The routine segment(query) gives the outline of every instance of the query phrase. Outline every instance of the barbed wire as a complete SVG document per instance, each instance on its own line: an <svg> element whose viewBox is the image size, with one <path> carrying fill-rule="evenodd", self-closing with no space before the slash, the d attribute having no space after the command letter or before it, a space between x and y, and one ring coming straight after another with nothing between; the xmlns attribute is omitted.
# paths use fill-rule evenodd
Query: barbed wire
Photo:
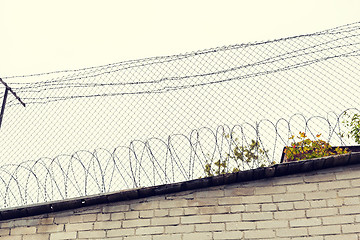
<svg viewBox="0 0 360 240"><path fill-rule="evenodd" d="M228 157L234 155L233 151L236 146L246 147L250 145L253 139L260 143L260 148L265 149L270 152L266 156L268 164L275 162L279 163L283 147L291 143L289 139L290 135L297 135L297 131L308 133L311 138L315 139L315 135L319 133L317 129L311 129L311 122L320 120L326 123L324 127L329 129L325 141L343 144L351 142L340 135L344 130L344 113L360 113L360 109L347 109L339 114L328 113L336 117L336 123L332 122L329 116L314 116L307 118L301 114L295 114L287 120L282 118L274 122L264 119L255 124L245 123L233 126L219 126L215 129L203 128L191 131L189 135L177 134L169 136L167 140L152 138L146 141L134 140L127 146L116 147L112 152L105 149L100 149L92 151L78 151L71 155L61 155L54 158L43 158L33 161L28 161L17 164L7 164L0 167L0 208L16 206L89 195L145 186L151 186L189 180L203 176L206 163L227 158L229 166L237 166L241 171L259 167L259 162L255 161L249 162L235 162ZM267 142L268 131L261 131L266 122L275 136L274 142ZM304 119L304 124L301 129L295 129L291 122L297 117ZM252 136L247 135L245 131L252 131ZM159 144L162 145L162 152L159 154ZM183 149L185 144L188 149ZM281 123L285 128L281 129ZM205 146L211 142L211 146ZM177 142L180 138L181 144Z"/></svg>
<svg viewBox="0 0 360 240"><path fill-rule="evenodd" d="M360 84L360 22L318 32L268 41L226 46L176 55L147 58L73 70L64 70L36 74L2 77L26 104L26 108L21 108L13 96L9 96L0 134L0 163L10 163L0 167L0 208L113 191L123 189L189 180L203 176L206 163L222 159L229 160L228 168L235 167L244 170L260 166L260 161L234 163L231 155L236 144L249 147L253 140L259 142L260 148L266 150L265 159L266 163L279 162L283 147L289 143L289 137L301 131L306 132L313 137L319 133L335 146L347 143L339 134L345 127L342 123L344 111L358 112Z"/></svg>

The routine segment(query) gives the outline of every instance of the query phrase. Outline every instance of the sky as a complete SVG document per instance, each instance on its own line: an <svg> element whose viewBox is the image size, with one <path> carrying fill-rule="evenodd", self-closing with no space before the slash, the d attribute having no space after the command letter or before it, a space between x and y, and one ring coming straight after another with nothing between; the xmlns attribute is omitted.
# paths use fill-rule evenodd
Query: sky
<svg viewBox="0 0 360 240"><path fill-rule="evenodd" d="M356 0L270 0L223 0L219 1L209 0L183 0L179 1L157 0L148 1L142 0L104 0L100 1L88 0L64 0L60 1L38 0L0 0L0 77L82 68L148 57L172 55L221 46L268 40L320 31L342 25L359 21L360 1Z"/></svg>

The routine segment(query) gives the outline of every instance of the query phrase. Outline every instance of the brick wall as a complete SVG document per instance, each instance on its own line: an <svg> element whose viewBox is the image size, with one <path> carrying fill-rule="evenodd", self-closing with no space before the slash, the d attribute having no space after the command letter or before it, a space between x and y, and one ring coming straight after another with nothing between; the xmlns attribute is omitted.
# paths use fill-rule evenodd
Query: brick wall
<svg viewBox="0 0 360 240"><path fill-rule="evenodd" d="M166 239L177 240L234 239L313 239L330 240L335 239L360 240L360 165L355 165L327 169L319 171L220 186L138 199L109 204L91 206L74 210L46 214L38 216L0 221L0 240L31 240L84 239L104 239L121 240L142 239L157 240Z"/></svg>

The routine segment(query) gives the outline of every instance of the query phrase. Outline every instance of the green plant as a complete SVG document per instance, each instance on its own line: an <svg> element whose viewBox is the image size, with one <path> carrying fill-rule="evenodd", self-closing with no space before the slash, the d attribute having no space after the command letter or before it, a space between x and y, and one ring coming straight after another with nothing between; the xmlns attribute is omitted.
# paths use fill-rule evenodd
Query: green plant
<svg viewBox="0 0 360 240"><path fill-rule="evenodd" d="M328 156L348 153L348 149L344 148L338 148L332 149L331 145L327 142L320 139L321 134L316 135L317 140L310 140L304 132L299 132L299 136L297 137L299 140L298 142L294 142L291 146L286 147L284 151L286 160L289 161L296 161L316 158ZM292 136L288 139L294 139L294 136Z"/></svg>
<svg viewBox="0 0 360 240"><path fill-rule="evenodd" d="M356 143L360 144L360 114L353 114L352 116L345 111L344 114L344 116L348 117L343 122L347 127L351 129L347 134L347 136L348 138L353 137ZM343 137L344 135L342 132L341 136Z"/></svg>
<svg viewBox="0 0 360 240"><path fill-rule="evenodd" d="M223 160L211 161L206 163L204 169L205 177L216 176L221 174L232 173L240 171L240 166L242 163L246 163L250 164L254 162L261 167L265 167L265 166L269 165L266 155L268 151L261 148L258 141L252 140L250 145L245 147L238 144L238 139L235 139L236 146L231 150L232 154L226 154L226 158ZM235 167L231 169L229 166L230 160L231 158L234 162ZM230 138L229 134L224 136L227 138Z"/></svg>

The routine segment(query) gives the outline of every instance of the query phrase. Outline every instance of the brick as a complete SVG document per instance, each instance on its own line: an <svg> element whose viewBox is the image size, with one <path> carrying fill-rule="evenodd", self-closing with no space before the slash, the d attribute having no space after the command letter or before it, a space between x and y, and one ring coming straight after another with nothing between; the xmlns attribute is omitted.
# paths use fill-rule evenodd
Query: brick
<svg viewBox="0 0 360 240"><path fill-rule="evenodd" d="M341 206L345 203L344 202L342 198L338 198L334 199L329 199L325 200L327 201L327 206L330 207Z"/></svg>
<svg viewBox="0 0 360 240"><path fill-rule="evenodd" d="M273 195L273 201L276 202L282 202L295 201L304 200L304 194L302 193L289 193L285 194L281 194Z"/></svg>
<svg viewBox="0 0 360 240"><path fill-rule="evenodd" d="M293 211L288 211L278 212L274 212L274 218L277 219L290 219L305 218L305 210L295 210Z"/></svg>
<svg viewBox="0 0 360 240"><path fill-rule="evenodd" d="M66 232L77 231L90 230L94 229L93 228L94 223L76 223L74 224L66 224L65 227Z"/></svg>
<svg viewBox="0 0 360 240"><path fill-rule="evenodd" d="M350 181L330 181L332 182L327 182L319 183L319 190L331 190L336 189L349 188L350 186Z"/></svg>
<svg viewBox="0 0 360 240"><path fill-rule="evenodd" d="M356 215L355 217L355 221L358 222L360 222L360 215Z"/></svg>
<svg viewBox="0 0 360 240"><path fill-rule="evenodd" d="M106 235L106 237L115 237L130 236L135 235L135 229L133 228L129 228L131 229L115 229L107 230Z"/></svg>
<svg viewBox="0 0 360 240"><path fill-rule="evenodd" d="M0 236L3 236L10 235L10 228L5 229L1 229L0 227Z"/></svg>
<svg viewBox="0 0 360 240"><path fill-rule="evenodd" d="M199 211L201 215L211 214L224 213L230 213L230 206L211 206L209 207L205 207L197 208Z"/></svg>
<svg viewBox="0 0 360 240"><path fill-rule="evenodd" d="M240 221L241 219L241 214L236 214L236 213L234 214L219 214L211 215L211 222L233 222Z"/></svg>
<svg viewBox="0 0 360 240"><path fill-rule="evenodd" d="M51 213L47 216L50 217L67 217L75 215L75 214L74 210L66 210L68 211L64 211L55 213Z"/></svg>
<svg viewBox="0 0 360 240"><path fill-rule="evenodd" d="M161 201L159 204L159 208L161 209L176 208L187 207L188 205L188 201L184 199L179 199L177 200L171 200Z"/></svg>
<svg viewBox="0 0 360 240"><path fill-rule="evenodd" d="M344 204L347 205L360 205L360 197L351 197L347 198L344 198Z"/></svg>
<svg viewBox="0 0 360 240"><path fill-rule="evenodd" d="M255 221L256 220L266 220L273 219L273 213L271 212L261 212L259 213L242 213L242 219L246 221L249 220Z"/></svg>
<svg viewBox="0 0 360 240"><path fill-rule="evenodd" d="M125 212L125 220L136 219L138 219L140 215L140 212L138 211L128 211L130 212Z"/></svg>
<svg viewBox="0 0 360 240"><path fill-rule="evenodd" d="M180 217L161 217L159 218L155 218L151 219L151 225L157 226L161 226L178 225L180 222Z"/></svg>
<svg viewBox="0 0 360 240"><path fill-rule="evenodd" d="M325 240L345 240L343 239L350 240L358 240L358 235L356 234L343 234L339 235L333 235L325 236Z"/></svg>
<svg viewBox="0 0 360 240"><path fill-rule="evenodd" d="M195 225L179 225L175 226L165 226L165 232L168 233L172 233L170 234L177 233L186 233L195 232Z"/></svg>
<svg viewBox="0 0 360 240"><path fill-rule="evenodd" d="M306 183L308 184L304 184L288 185L286 188L288 193L303 192L309 192L316 191L318 190L318 186L317 183Z"/></svg>
<svg viewBox="0 0 360 240"><path fill-rule="evenodd" d="M49 238L49 234L34 234L30 235L24 235L22 239L23 240L35 240L33 239L40 240L48 240Z"/></svg>
<svg viewBox="0 0 360 240"><path fill-rule="evenodd" d="M360 213L360 207L355 205L356 206L342 206L339 208L340 212L340 214L356 214Z"/></svg>
<svg viewBox="0 0 360 240"><path fill-rule="evenodd" d="M295 210L302 209L306 209L310 208L310 202L308 201L297 201L299 202L294 202L294 208Z"/></svg>
<svg viewBox="0 0 360 240"><path fill-rule="evenodd" d="M154 216L157 217L162 217L169 216L169 210L167 209L160 209L162 210L158 209L155 209L154 212Z"/></svg>
<svg viewBox="0 0 360 240"><path fill-rule="evenodd" d="M323 240L323 236L315 236L309 237L311 236L308 236L304 237L296 237L292 238L291 239L292 240ZM283 239L287 239L291 240L290 239L290 238L280 238L283 240Z"/></svg>
<svg viewBox="0 0 360 240"><path fill-rule="evenodd" d="M123 227L126 228L137 227L148 226L150 225L150 221L152 220L148 219L137 219L135 220L124 220L123 223ZM121 227L121 225L120 225L117 227ZM118 224L115 224L116 227ZM108 228L106 229L110 229L112 228Z"/></svg>
<svg viewBox="0 0 360 240"><path fill-rule="evenodd" d="M62 216L63 217L59 216L61 217L55 217L54 222L55 224L59 224L68 223L70 222L69 217L65 216L66 217Z"/></svg>
<svg viewBox="0 0 360 240"><path fill-rule="evenodd" d="M197 233L184 233L183 236L183 240L192 240L196 239L207 240L212 240L212 233L206 233L201 232Z"/></svg>
<svg viewBox="0 0 360 240"><path fill-rule="evenodd" d="M326 200L312 200L314 201L309 201L311 208L319 208L326 207L327 205L327 204Z"/></svg>
<svg viewBox="0 0 360 240"><path fill-rule="evenodd" d="M152 240L182 240L182 235L180 234L165 234L163 235L156 235L152 236Z"/></svg>
<svg viewBox="0 0 360 240"><path fill-rule="evenodd" d="M103 213L107 213L124 212L129 211L130 207L129 205L123 205L117 204L119 205L105 206L103 207L102 211Z"/></svg>
<svg viewBox="0 0 360 240"><path fill-rule="evenodd" d="M243 230L256 229L256 225L255 222L250 222L241 221L237 222L229 222L225 223L225 226L226 230Z"/></svg>
<svg viewBox="0 0 360 240"><path fill-rule="evenodd" d="M249 205L245 205L245 211L248 212L259 212L261 210L260 205L261 204L247 204Z"/></svg>
<svg viewBox="0 0 360 240"><path fill-rule="evenodd" d="M244 238L247 239L253 239L262 238L267 239L276 237L275 236L275 234L274 230L249 230L244 232Z"/></svg>
<svg viewBox="0 0 360 240"><path fill-rule="evenodd" d="M274 184L273 185L277 186L290 185L302 183L304 183L304 179L302 175L297 175L299 176L293 175L289 176L276 178L274 178L270 181Z"/></svg>
<svg viewBox="0 0 360 240"><path fill-rule="evenodd" d="M271 203L272 201L272 196L270 195L260 195L256 196L245 196L241 197L241 202L244 203L252 203L250 204L259 203Z"/></svg>
<svg viewBox="0 0 360 240"><path fill-rule="evenodd" d="M24 219L20 220L15 220L7 222L5 222L1 223L1 228L6 228L19 227L23 227L36 226L40 224L40 219Z"/></svg>
<svg viewBox="0 0 360 240"><path fill-rule="evenodd" d="M241 197L227 197L219 199L219 205L238 205L243 203Z"/></svg>
<svg viewBox="0 0 360 240"><path fill-rule="evenodd" d="M164 233L164 227L162 226L158 226L154 227L141 227L136 229L135 231L135 235L151 235L160 234Z"/></svg>
<svg viewBox="0 0 360 240"><path fill-rule="evenodd" d="M232 213L245 212L245 205L232 205L234 206L230 206L230 212Z"/></svg>
<svg viewBox="0 0 360 240"><path fill-rule="evenodd" d="M352 186L356 187L360 186L360 179L354 179L356 180L351 180L350 182Z"/></svg>
<svg viewBox="0 0 360 240"><path fill-rule="evenodd" d="M252 187L238 187L240 188L225 189L224 194L225 192L225 196L249 196L254 195L254 188Z"/></svg>
<svg viewBox="0 0 360 240"><path fill-rule="evenodd" d="M336 180L335 174L333 173L320 174L316 172L312 175L305 175L304 178L304 182L308 183L321 182L330 182Z"/></svg>
<svg viewBox="0 0 360 240"><path fill-rule="evenodd" d="M351 188L347 189L342 189L338 191L339 198L340 197L356 196L360 196L360 188Z"/></svg>
<svg viewBox="0 0 360 240"><path fill-rule="evenodd" d="M114 237L112 238L110 239L112 240L124 240L124 237ZM84 240L90 240L88 239L81 239ZM103 240L101 239L95 239L98 240Z"/></svg>
<svg viewBox="0 0 360 240"><path fill-rule="evenodd" d="M273 229L284 228L288 228L288 224L289 224L287 220L271 220L269 221L258 221L256 224L257 228L260 229Z"/></svg>
<svg viewBox="0 0 360 240"><path fill-rule="evenodd" d="M198 214L199 209L195 207L191 207L189 208L185 208L184 211L184 215L194 215Z"/></svg>
<svg viewBox="0 0 360 240"><path fill-rule="evenodd" d="M78 238L95 239L104 239L106 235L106 233L107 232L99 230L101 231L82 231L78 232Z"/></svg>
<svg viewBox="0 0 360 240"><path fill-rule="evenodd" d="M138 203L130 204L130 209L133 210L139 211L146 210L151 210L158 209L159 207L159 201L150 201L146 202L142 202Z"/></svg>
<svg viewBox="0 0 360 240"><path fill-rule="evenodd" d="M310 209L306 210L306 216L309 217L313 217L330 216L337 215L338 213L338 208L318 208L314 209Z"/></svg>
<svg viewBox="0 0 360 240"><path fill-rule="evenodd" d="M125 240L152 240L152 236L150 235L145 235L143 236L126 236L122 239ZM111 240L113 240L112 238Z"/></svg>
<svg viewBox="0 0 360 240"><path fill-rule="evenodd" d="M1 240L22 240L22 236L20 235L16 236L3 236L2 235Z"/></svg>
<svg viewBox="0 0 360 240"><path fill-rule="evenodd" d="M327 191L325 192L311 192L305 193L305 199L308 200L312 200L319 199L317 200L328 199L333 199L337 197L337 192L335 191Z"/></svg>
<svg viewBox="0 0 360 240"><path fill-rule="evenodd" d="M79 214L83 215L88 214L96 214L101 212L101 207L97 205L95 205L91 207L82 208L73 210L75 214Z"/></svg>
<svg viewBox="0 0 360 240"><path fill-rule="evenodd" d="M125 213L121 212L122 213L111 213L110 216L111 220L125 220Z"/></svg>
<svg viewBox="0 0 360 240"><path fill-rule="evenodd" d="M214 191L204 191L196 192L195 194L196 198L209 198L214 197L218 198L219 197L223 197L225 195L224 190L218 190Z"/></svg>
<svg viewBox="0 0 360 240"><path fill-rule="evenodd" d="M120 228L122 227L121 223L123 222L119 221L107 221L105 222L95 222L94 225L94 229L96 230L111 229ZM142 220L137 220L140 221L144 221Z"/></svg>
<svg viewBox="0 0 360 240"><path fill-rule="evenodd" d="M10 235L20 235L31 234L35 234L36 232L36 227L15 227L17 228L12 228L10 232Z"/></svg>
<svg viewBox="0 0 360 240"><path fill-rule="evenodd" d="M98 221L107 221L111 219L111 214L99 213L101 214L97 214L96 219Z"/></svg>
<svg viewBox="0 0 360 240"><path fill-rule="evenodd" d="M358 179L359 177L359 171L351 171L347 170L345 171L337 172L335 173L336 177L336 179L340 180L347 179Z"/></svg>
<svg viewBox="0 0 360 240"><path fill-rule="evenodd" d="M44 218L40 220L40 225L49 225L54 224L54 218L52 217L48 217L50 218Z"/></svg>
<svg viewBox="0 0 360 240"><path fill-rule="evenodd" d="M55 225L41 225L37 227L37 232L40 233L49 233L60 232L64 231L64 224L58 224L60 225L53 224Z"/></svg>
<svg viewBox="0 0 360 240"><path fill-rule="evenodd" d="M276 211L277 209L277 205L272 203L268 203L270 204L261 204L261 211L265 212L272 211Z"/></svg>
<svg viewBox="0 0 360 240"><path fill-rule="evenodd" d="M284 229L276 229L276 236L281 237L294 237L307 236L308 234L307 228L291 228L287 229L283 228Z"/></svg>
<svg viewBox="0 0 360 240"><path fill-rule="evenodd" d="M341 224L354 223L355 219L356 218L352 215L338 215L336 216L323 217L322 219L323 223L323 225L330 225Z"/></svg>
<svg viewBox="0 0 360 240"><path fill-rule="evenodd" d="M174 209L169 209L168 212L169 212L169 216L180 216L184 215L184 213L185 209L183 208L172 208Z"/></svg>
<svg viewBox="0 0 360 240"><path fill-rule="evenodd" d="M274 194L285 193L286 191L286 187L284 186L268 186L266 187L259 187L255 188L255 194L258 195L267 195Z"/></svg>
<svg viewBox="0 0 360 240"><path fill-rule="evenodd" d="M209 223L210 221L210 216L212 215L199 215L197 216L185 216L181 217L181 224L192 224Z"/></svg>
<svg viewBox="0 0 360 240"><path fill-rule="evenodd" d="M77 233L75 232L60 232L56 233L51 233L50 236L50 240L57 240L72 239L76 239L76 237Z"/></svg>
<svg viewBox="0 0 360 240"><path fill-rule="evenodd" d="M82 222L95 222L97 218L97 214L84 214L86 215L82 215Z"/></svg>
<svg viewBox="0 0 360 240"><path fill-rule="evenodd" d="M317 218L307 218L305 219L300 219L290 220L290 227L301 227L316 226L321 225L321 219Z"/></svg>
<svg viewBox="0 0 360 240"><path fill-rule="evenodd" d="M214 232L214 238L213 238L214 240L229 239L241 239L243 238L243 234L245 234L241 231L228 231L226 232Z"/></svg>
<svg viewBox="0 0 360 240"><path fill-rule="evenodd" d="M70 223L78 223L83 222L83 216L81 215L76 215L72 216L68 216L69 222Z"/></svg>
<svg viewBox="0 0 360 240"><path fill-rule="evenodd" d="M313 236L314 235L324 235L329 234L327 235L334 234L340 234L341 232L340 226L338 225L330 225L326 226L322 226L310 227L308 228L309 234L309 235Z"/></svg>
<svg viewBox="0 0 360 240"><path fill-rule="evenodd" d="M218 205L218 199L216 198L202 198L200 199L188 200L188 207L195 207L210 206L214 206ZM227 198L220 198L221 200Z"/></svg>
<svg viewBox="0 0 360 240"><path fill-rule="evenodd" d="M343 234L344 233L360 233L360 223L355 223L357 224L351 224L343 225L341 226Z"/></svg>
<svg viewBox="0 0 360 240"><path fill-rule="evenodd" d="M269 181L266 179L260 179L260 180L244 182L241 183L241 186L246 188L253 187L260 187L271 186L273 185L271 181Z"/></svg>
<svg viewBox="0 0 360 240"><path fill-rule="evenodd" d="M294 206L293 208L293 202L280 202L282 203L278 203L277 206L279 211L289 210L293 210Z"/></svg>
<svg viewBox="0 0 360 240"><path fill-rule="evenodd" d="M212 223L208 224L196 224L195 227L195 231L198 232L207 232L220 231L224 231L225 229L225 223Z"/></svg>
<svg viewBox="0 0 360 240"><path fill-rule="evenodd" d="M152 210L143 210L145 211L140 211L140 216L138 217L143 218L150 218L154 217L154 211Z"/></svg>

